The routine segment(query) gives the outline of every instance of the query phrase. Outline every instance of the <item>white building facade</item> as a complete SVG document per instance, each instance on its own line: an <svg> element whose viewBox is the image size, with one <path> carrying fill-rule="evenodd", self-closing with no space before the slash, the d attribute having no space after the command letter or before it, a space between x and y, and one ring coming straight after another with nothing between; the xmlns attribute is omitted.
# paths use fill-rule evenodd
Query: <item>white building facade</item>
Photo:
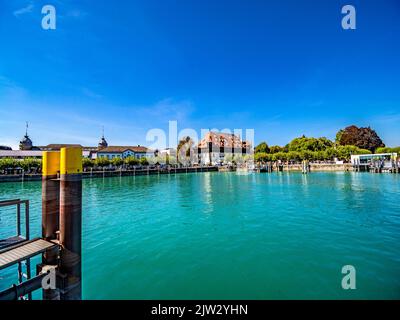
<svg viewBox="0 0 400 320"><path fill-rule="evenodd" d="M231 162L238 157L249 156L253 154L253 151L251 145L248 141L242 141L239 136L233 134L225 133L208 132L205 136L199 143L197 148L198 160L200 164L215 165L221 164L225 162ZM231 160L227 161L228 157Z"/></svg>
<svg viewBox="0 0 400 320"><path fill-rule="evenodd" d="M119 158L124 159L128 157L134 157L138 159L154 157L154 152L147 148L142 146L131 147L127 146L126 147L120 146L109 146L98 151L97 154L97 158L105 158L109 160L111 160L115 158Z"/></svg>

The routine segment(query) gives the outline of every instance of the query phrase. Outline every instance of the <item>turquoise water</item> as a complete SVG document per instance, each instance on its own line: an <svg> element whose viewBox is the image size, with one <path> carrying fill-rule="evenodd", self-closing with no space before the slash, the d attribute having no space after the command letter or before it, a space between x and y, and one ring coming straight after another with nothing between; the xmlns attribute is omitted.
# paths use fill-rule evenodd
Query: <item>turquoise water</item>
<svg viewBox="0 0 400 320"><path fill-rule="evenodd" d="M282 173L243 175L232 173L200 173L165 176L148 176L84 180L83 235L83 296L87 299L330 299L366 299L400 299L400 176L387 174L349 173L313 173L308 175ZM0 184L0 200L21 197L31 200L33 234L40 235L41 182ZM342 266L349 264L356 268L356 290L341 289ZM12 221L14 211L2 210L0 214L0 238L15 230ZM0 271L0 288L5 288L16 279L16 270Z"/></svg>

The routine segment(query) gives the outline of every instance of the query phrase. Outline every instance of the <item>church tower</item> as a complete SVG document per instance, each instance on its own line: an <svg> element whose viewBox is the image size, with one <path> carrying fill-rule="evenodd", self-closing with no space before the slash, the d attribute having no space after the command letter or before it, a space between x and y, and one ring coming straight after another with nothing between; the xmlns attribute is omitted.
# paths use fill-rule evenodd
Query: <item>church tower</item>
<svg viewBox="0 0 400 320"><path fill-rule="evenodd" d="M28 133L28 122L26 122L26 133L22 140L20 141L19 148L21 150L32 150L33 146L32 140L29 138Z"/></svg>
<svg viewBox="0 0 400 320"><path fill-rule="evenodd" d="M104 126L102 129L102 136L100 140L98 145L98 149L102 149L108 147L108 143L107 142L105 139L104 134Z"/></svg>

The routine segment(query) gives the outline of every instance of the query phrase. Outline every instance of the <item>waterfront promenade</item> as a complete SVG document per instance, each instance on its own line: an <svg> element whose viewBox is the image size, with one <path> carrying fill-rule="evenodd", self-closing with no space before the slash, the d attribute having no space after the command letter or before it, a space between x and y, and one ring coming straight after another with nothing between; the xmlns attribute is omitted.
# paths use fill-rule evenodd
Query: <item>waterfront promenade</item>
<svg viewBox="0 0 400 320"><path fill-rule="evenodd" d="M83 178L103 178L108 177L131 176L140 176L147 175L168 174L188 173L197 172L214 172L218 171L218 167L214 166L205 166L203 167L193 167L171 168L144 168L132 170L107 170L85 171L81 174ZM33 181L40 181L42 178L42 174L39 173L35 174L25 174L12 174L0 175L0 182L10 182Z"/></svg>
<svg viewBox="0 0 400 320"><path fill-rule="evenodd" d="M108 168L103 170L98 169L92 170L87 168L83 173L83 178L103 178L110 177L131 176L176 174L185 173L218 172L218 171L223 172L236 171L237 167L227 166L200 166L182 167L178 168L172 167L168 168L166 167L162 168L152 167L141 167L137 169ZM359 170L350 163L338 164L332 163L309 163L309 172L352 172ZM259 173L272 172L302 172L304 168L301 163L288 164L284 163L273 163L262 166L258 166L255 171ZM9 174L0 174L0 183L5 182L39 181L40 181L42 177L41 173L32 173L28 174L20 173L13 173Z"/></svg>

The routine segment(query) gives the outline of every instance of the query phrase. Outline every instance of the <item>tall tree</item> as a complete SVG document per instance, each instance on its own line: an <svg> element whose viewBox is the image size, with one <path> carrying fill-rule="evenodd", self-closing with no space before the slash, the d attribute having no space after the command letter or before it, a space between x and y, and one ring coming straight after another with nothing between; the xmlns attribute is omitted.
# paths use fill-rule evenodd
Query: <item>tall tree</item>
<svg viewBox="0 0 400 320"><path fill-rule="evenodd" d="M285 152L289 151L284 148L286 147L277 146L279 145L275 145L273 146L272 146L268 149L270 150L269 153L274 154L280 152Z"/></svg>
<svg viewBox="0 0 400 320"><path fill-rule="evenodd" d="M289 144L288 147L289 151L323 151L328 148L333 146L333 142L328 139L324 137L318 138L306 137L303 135L302 137L293 139Z"/></svg>
<svg viewBox="0 0 400 320"><path fill-rule="evenodd" d="M270 150L266 142L263 142L258 145L257 145L255 149L255 153L269 153Z"/></svg>
<svg viewBox="0 0 400 320"><path fill-rule="evenodd" d="M177 161L181 163L186 162L184 163L190 162L190 158L193 153L193 149L195 144L193 140L188 136L179 141L177 148Z"/></svg>
<svg viewBox="0 0 400 320"><path fill-rule="evenodd" d="M353 125L339 131L336 136L338 145L353 145L358 147L364 149L370 150L371 152L375 152L376 148L385 147L385 145L381 139L374 130L369 127L362 127L358 128L357 126Z"/></svg>

